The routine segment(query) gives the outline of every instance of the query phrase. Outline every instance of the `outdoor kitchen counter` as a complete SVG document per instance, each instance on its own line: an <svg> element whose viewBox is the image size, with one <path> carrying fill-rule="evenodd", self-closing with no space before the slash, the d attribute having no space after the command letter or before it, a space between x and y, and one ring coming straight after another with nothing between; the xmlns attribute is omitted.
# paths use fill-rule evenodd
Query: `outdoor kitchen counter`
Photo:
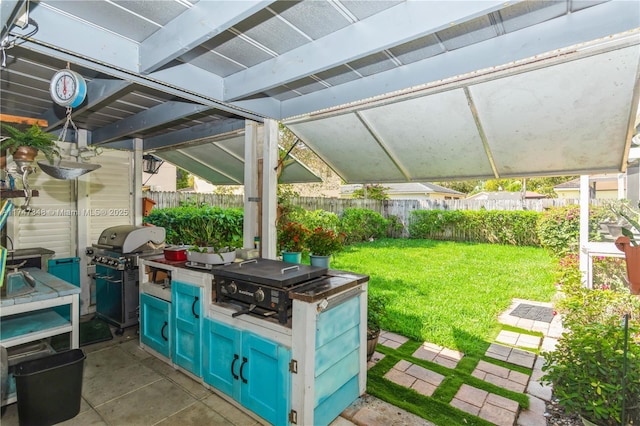
<svg viewBox="0 0 640 426"><path fill-rule="evenodd" d="M290 299L298 300L309 303L313 303L346 291L370 280L368 276L345 271L333 270L329 270L327 274L328 278L325 277L317 280L313 280L309 283L289 292Z"/></svg>
<svg viewBox="0 0 640 426"><path fill-rule="evenodd" d="M141 347L199 381L222 397L269 424L288 426L295 424L328 425L366 390L366 320L368 276L340 270L307 271L309 266L302 265L297 270L307 281L299 284L285 280L279 297L287 297L291 303L288 308L289 314L285 321L265 307L255 307L253 303L231 298L220 300L216 294L216 285L222 289L220 269L208 270L194 270L182 263L143 259L140 268L141 312ZM234 268L224 279L235 281L238 286L258 282L256 288L267 287L265 274L252 282L241 274L251 277L257 272L243 266L242 273ZM153 284L154 270L167 273L171 286L165 290L166 280ZM263 265L277 270L278 279L282 267L270 260ZM164 288L153 293L149 290L153 287ZM250 287L246 287L250 296L253 292Z"/></svg>

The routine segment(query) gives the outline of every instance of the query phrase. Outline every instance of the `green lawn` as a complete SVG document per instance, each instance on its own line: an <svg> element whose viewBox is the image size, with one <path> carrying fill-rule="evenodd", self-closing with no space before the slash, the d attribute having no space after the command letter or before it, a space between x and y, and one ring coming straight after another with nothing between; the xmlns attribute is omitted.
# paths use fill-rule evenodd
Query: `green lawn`
<svg viewBox="0 0 640 426"><path fill-rule="evenodd" d="M509 307L513 298L549 301L555 292L553 278L554 260L541 248L483 244L445 242L428 240L384 239L378 241L353 245L332 258L330 267L370 275L369 292L389 296L388 313L382 324L384 329L421 341L427 341L460 350L469 355L481 356L489 341L493 341L500 329L497 316Z"/></svg>

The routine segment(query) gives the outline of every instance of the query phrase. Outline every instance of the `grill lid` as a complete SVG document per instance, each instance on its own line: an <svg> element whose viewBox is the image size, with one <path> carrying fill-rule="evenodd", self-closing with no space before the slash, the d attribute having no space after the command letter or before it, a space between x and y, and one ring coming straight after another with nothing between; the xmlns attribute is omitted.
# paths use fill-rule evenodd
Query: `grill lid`
<svg viewBox="0 0 640 426"><path fill-rule="evenodd" d="M328 268L297 264L261 258L257 258L242 262L212 268L213 274L222 277L241 280L276 287L284 288L310 280L324 275L328 272Z"/></svg>
<svg viewBox="0 0 640 426"><path fill-rule="evenodd" d="M162 227L157 227L126 225L121 225L108 228L103 230L98 240L96 247L114 250L124 253L130 253L153 250L163 246L165 238L165 229Z"/></svg>

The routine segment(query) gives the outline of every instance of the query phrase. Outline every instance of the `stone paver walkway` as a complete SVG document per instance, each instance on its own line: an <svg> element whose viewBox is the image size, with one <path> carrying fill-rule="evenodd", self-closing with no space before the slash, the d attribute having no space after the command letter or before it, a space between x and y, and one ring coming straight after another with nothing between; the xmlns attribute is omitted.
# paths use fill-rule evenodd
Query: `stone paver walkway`
<svg viewBox="0 0 640 426"><path fill-rule="evenodd" d="M546 408L545 401L550 401L552 394L551 387L541 384L543 358L525 349L540 350L541 352L553 350L562 331L560 315L554 315L550 322L540 321L509 315L518 306L524 304L536 306L552 306L552 304L518 299L514 299L513 304L498 318L501 323L531 331L543 332L543 338L513 331L502 330L486 351L485 356L511 364L531 369L531 375L483 360L479 361L472 374L476 378L508 390L526 394L529 399L529 409L520 410L518 402L466 384L462 384L449 404L467 413L479 417L499 426L546 426L545 414ZM389 381L414 390L426 396L432 396L446 376L406 360L400 360L383 376ZM463 357L463 353L425 341L412 355L416 358L430 361L454 370ZM348 408L342 416L342 420L360 425L399 424L393 420L392 409L386 414L368 407L350 413ZM378 343L395 350L408 341L406 337L393 333L382 331ZM376 351L368 364L369 369L386 356Z"/></svg>
<svg viewBox="0 0 640 426"><path fill-rule="evenodd" d="M524 393L527 384L529 380L529 375L522 373L500 366L489 363L481 360L472 374L475 377L485 381L512 391L517 392Z"/></svg>
<svg viewBox="0 0 640 426"><path fill-rule="evenodd" d="M445 377L442 375L417 365L405 360L401 360L390 370L385 374L385 378L395 383L415 390L419 393L426 396L431 396L435 391Z"/></svg>
<svg viewBox="0 0 640 426"><path fill-rule="evenodd" d="M497 335L496 342L519 347L533 349L539 349L542 339L541 337L504 330L503 330Z"/></svg>
<svg viewBox="0 0 640 426"><path fill-rule="evenodd" d="M464 355L462 352L446 348L427 342L426 342L412 354L417 358L429 361L434 362L448 368L454 369L457 365Z"/></svg>
<svg viewBox="0 0 640 426"><path fill-rule="evenodd" d="M516 365L529 368L532 368L535 362L536 354L531 352L498 344L492 343L485 353L485 356L507 362Z"/></svg>
<svg viewBox="0 0 640 426"><path fill-rule="evenodd" d="M385 331L381 331L378 342L378 344L389 347L393 349L396 349L409 340L409 339L403 336L391 332Z"/></svg>
<svg viewBox="0 0 640 426"><path fill-rule="evenodd" d="M535 331L542 332L546 336L557 338L561 336L563 329L560 315L555 315L552 322L538 321L511 315L511 312L521 304L525 304L537 306L553 307L552 303L541 302L518 299L513 299L511 306L500 315L498 319L500 323L520 328L529 331Z"/></svg>
<svg viewBox="0 0 640 426"><path fill-rule="evenodd" d="M492 393L464 384L460 388L451 402L451 405L461 410L489 421L499 426L512 426L515 422L519 407L518 403L514 401Z"/></svg>

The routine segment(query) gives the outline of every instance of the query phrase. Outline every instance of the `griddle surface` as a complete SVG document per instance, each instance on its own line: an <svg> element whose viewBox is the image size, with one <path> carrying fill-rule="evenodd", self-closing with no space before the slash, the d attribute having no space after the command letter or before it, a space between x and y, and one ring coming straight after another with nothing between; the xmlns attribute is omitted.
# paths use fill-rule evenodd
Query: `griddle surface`
<svg viewBox="0 0 640 426"><path fill-rule="evenodd" d="M279 261L268 259L259 258L243 262L220 266L212 268L212 273L218 276L282 288L289 287L326 274L328 272L328 268L319 267Z"/></svg>

